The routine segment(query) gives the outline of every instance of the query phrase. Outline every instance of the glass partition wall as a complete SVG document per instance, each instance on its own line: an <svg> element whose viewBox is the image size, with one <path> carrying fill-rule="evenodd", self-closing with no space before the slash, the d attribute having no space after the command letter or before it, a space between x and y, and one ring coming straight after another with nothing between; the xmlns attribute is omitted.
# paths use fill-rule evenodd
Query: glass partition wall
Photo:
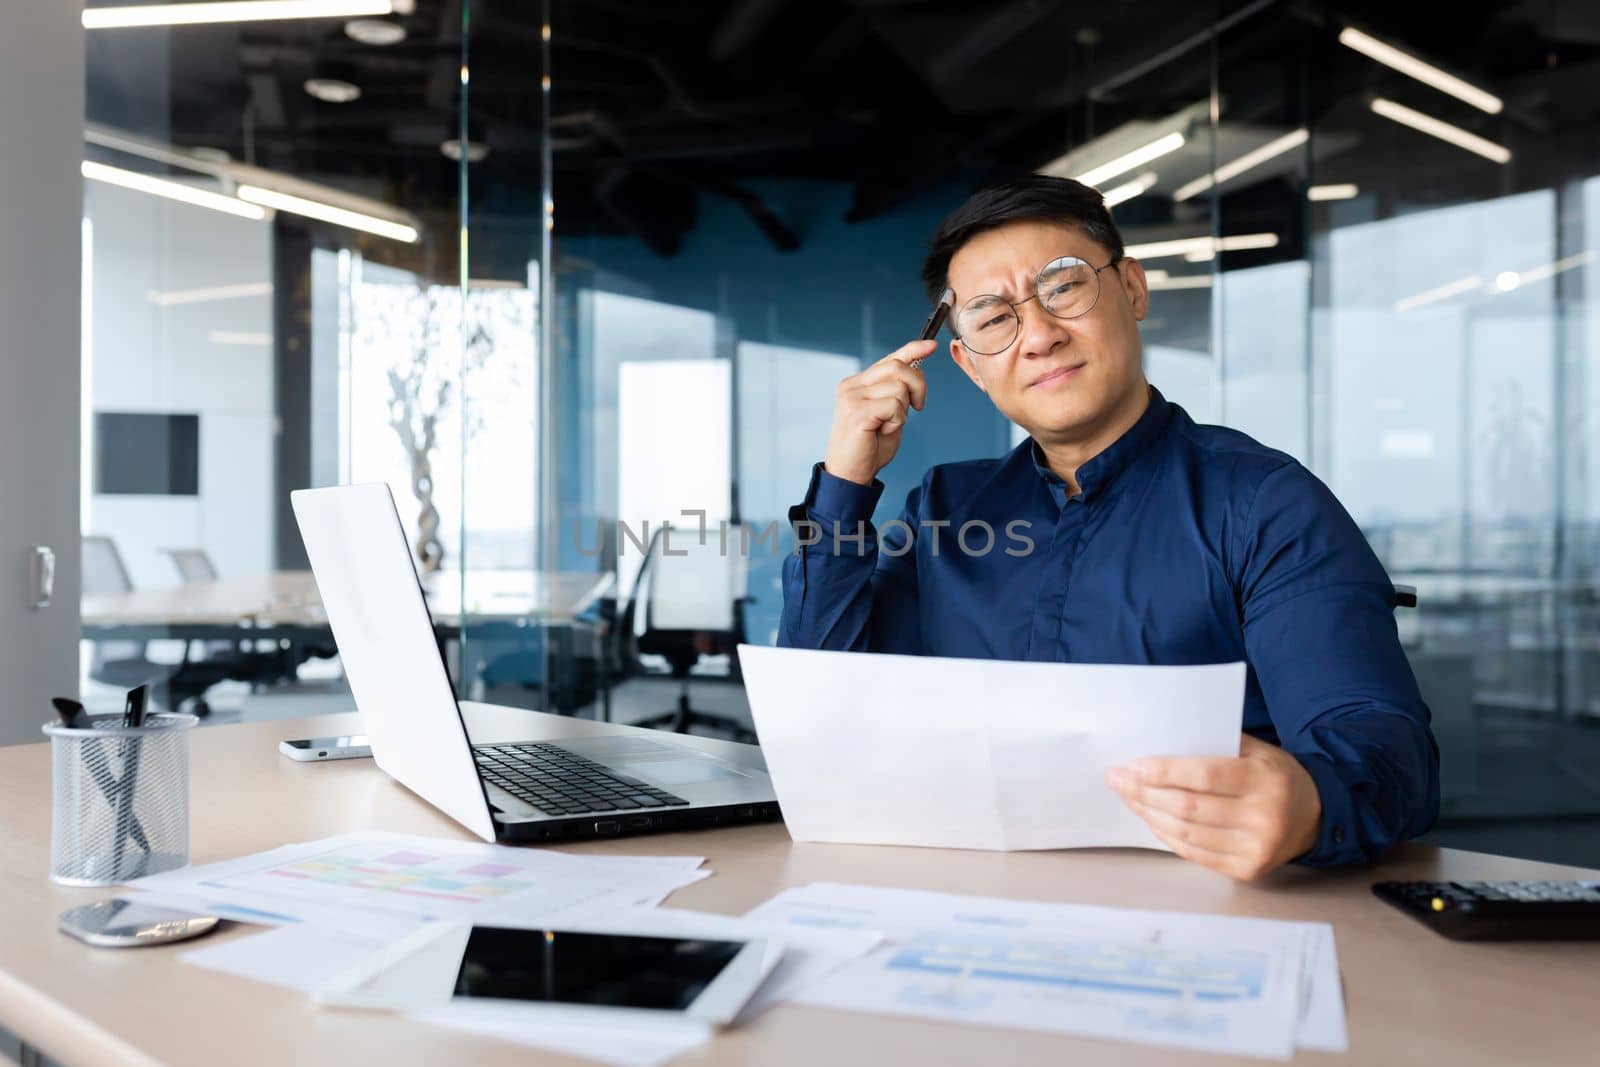
<svg viewBox="0 0 1600 1067"><path fill-rule="evenodd" d="M938 1L672 5L633 0L418 0L410 13L379 19L91 32L85 226L85 533L112 539L122 561L85 601L85 672L108 701L120 691L112 661L279 653L277 673L201 687L224 717L276 713L342 684L325 629L319 629L286 493L307 486L376 479L390 484L462 696L667 725L687 706L725 737L748 725L732 642L775 640L791 507L825 448L836 383L910 339L930 308L917 271L938 221L982 181L1039 170L1097 184L1152 285L1143 335L1149 379L1199 420L1232 425L1305 462L1341 497L1395 580L1418 588L1421 606L1397 617L1442 745L1444 842L1592 863L1600 810L1594 539L1594 255L1600 239L1594 44L1576 5L1481 5L1446 22L1401 4L1007 5L984 11ZM928 363L929 405L912 417L876 517L892 518L930 464L1002 453L1021 438L942 352ZM267 597L227 626L174 628L141 600L164 589L219 596ZM102 166L222 196L230 210L153 193ZM668 615L707 636L685 644L664 633ZM198 546L221 578L191 569ZM305 200L347 212L308 216Z"/></svg>
<svg viewBox="0 0 1600 1067"><path fill-rule="evenodd" d="M1396 581L1418 587L1421 603L1396 619L1434 716L1443 762L1442 841L1596 862L1583 848L1600 813L1600 741L1591 689L1590 393L1596 115L1581 100L1595 75L1592 44L1565 10L1487 4L1447 26L1421 9L1256 2L969 10L943 4L717 5L668 13L648 4L553 5L551 64L555 495L543 528L565 567L611 566L623 602L639 573L643 527L728 520L756 530L740 624L747 640L772 641L781 604L780 555L791 547L785 516L824 449L836 382L909 339L928 311L916 270L937 221L981 181L1032 170L1089 178L1103 191L1154 292L1143 331L1149 379L1198 419L1234 426L1305 462L1340 495ZM892 517L929 464L1001 452L1019 438L942 355L929 363L929 407L912 418L902 453L886 472L879 521ZM648 656L612 692L619 716L647 715L671 707L672 688L644 684L682 664ZM692 700L735 715L714 677L730 667L702 653L692 658Z"/></svg>
<svg viewBox="0 0 1600 1067"><path fill-rule="evenodd" d="M309 17L237 21L174 25L120 25L109 2L88 29L84 180L84 693L91 706L120 707L125 688L151 680L159 703L210 714L210 722L348 708L350 700L289 504L292 490L362 481L388 484L451 661L459 660L462 565L473 530L461 521L470 405L463 403L468 368L499 376L508 397L528 375L501 367L534 359L538 309L524 269L509 275L521 288L480 292L465 285L464 181L457 154L468 80L463 4L440 1L399 4L387 18ZM497 418L487 440L525 444L514 423Z"/></svg>

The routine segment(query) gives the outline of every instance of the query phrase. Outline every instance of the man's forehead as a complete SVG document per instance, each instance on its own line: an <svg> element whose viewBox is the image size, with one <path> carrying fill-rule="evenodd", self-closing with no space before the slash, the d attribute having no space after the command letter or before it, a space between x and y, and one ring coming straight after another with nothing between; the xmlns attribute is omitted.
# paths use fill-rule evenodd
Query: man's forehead
<svg viewBox="0 0 1600 1067"><path fill-rule="evenodd" d="M1097 243L1072 224L1025 220L1008 224L976 235L954 253L948 269L949 282L959 295L971 296L1009 284L1017 275L1031 275L1053 258L1068 255L1091 260L1104 256Z"/></svg>

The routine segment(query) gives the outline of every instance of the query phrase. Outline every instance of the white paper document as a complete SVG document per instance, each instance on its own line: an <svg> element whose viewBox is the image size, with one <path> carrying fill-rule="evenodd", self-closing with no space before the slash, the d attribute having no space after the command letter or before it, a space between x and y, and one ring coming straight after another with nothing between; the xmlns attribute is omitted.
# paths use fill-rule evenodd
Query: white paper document
<svg viewBox="0 0 1600 1067"><path fill-rule="evenodd" d="M790 925L879 932L885 944L801 988L794 1002L831 1008L1084 1035L1150 1044L1287 1060L1297 1046L1329 1051L1345 1050L1345 1022L1331 927L1322 924L1027 902L914 891L821 883L785 892L753 910L749 917Z"/></svg>
<svg viewBox="0 0 1600 1067"><path fill-rule="evenodd" d="M418 921L441 918L490 923L548 918L566 909L602 904L619 907L658 903L670 892L708 876L701 857L596 857L403 834L360 832L284 847L237 859L167 872L130 882L126 888L146 894L149 900L235 920L270 925L308 923L339 930L346 935L388 937L412 928Z"/></svg>
<svg viewBox="0 0 1600 1067"><path fill-rule="evenodd" d="M1166 847L1103 781L1108 768L1145 756L1238 756L1246 665L1122 666L964 659L740 646L740 660L753 716L787 828L796 841L907 845L1001 850L1109 846Z"/></svg>

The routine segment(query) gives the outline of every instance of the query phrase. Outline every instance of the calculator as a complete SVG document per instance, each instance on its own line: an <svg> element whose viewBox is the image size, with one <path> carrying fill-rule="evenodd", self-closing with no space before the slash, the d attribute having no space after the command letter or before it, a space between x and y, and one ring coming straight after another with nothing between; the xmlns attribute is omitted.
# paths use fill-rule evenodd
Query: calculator
<svg viewBox="0 0 1600 1067"><path fill-rule="evenodd" d="M1461 882L1393 881L1374 884L1374 894L1447 938L1458 940L1600 940L1600 881L1465 881Z"/></svg>

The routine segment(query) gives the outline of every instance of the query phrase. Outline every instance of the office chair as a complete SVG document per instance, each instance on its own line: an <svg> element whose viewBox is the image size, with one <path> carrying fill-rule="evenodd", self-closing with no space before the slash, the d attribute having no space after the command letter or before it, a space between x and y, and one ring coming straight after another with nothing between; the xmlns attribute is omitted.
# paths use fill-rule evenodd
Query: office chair
<svg viewBox="0 0 1600 1067"><path fill-rule="evenodd" d="M160 550L170 558L184 583L190 583L217 580L220 574L204 548L169 548Z"/></svg>
<svg viewBox="0 0 1600 1067"><path fill-rule="evenodd" d="M257 642L245 638L235 641L227 639L186 644L184 665L205 666L223 673L226 679L248 683L256 690L274 683L295 679L297 666L318 652L313 649L306 649L296 645L281 646L276 643L264 651ZM159 550L167 555L185 584L216 581L220 574L207 551L199 546ZM198 658L191 658L195 643L199 646Z"/></svg>
<svg viewBox="0 0 1600 1067"><path fill-rule="evenodd" d="M691 706L689 687L691 672L703 655L726 654L730 662L730 678L738 679L737 645L745 640L742 605L747 601L748 564L743 552L745 527L729 525L725 548L720 536L708 533L702 546L696 531L673 528L669 547L665 527L657 530L650 542L629 602L619 614L616 629L622 661L619 675L644 674L641 653L663 656L681 687L675 708L640 721L634 725L690 733L695 727L727 733L734 741L755 742L754 732L731 719L698 711Z"/></svg>
<svg viewBox="0 0 1600 1067"><path fill-rule="evenodd" d="M148 641L95 640L88 675L93 680L122 689L150 683L158 703L175 710L186 701L193 700L192 712L202 717L210 712L203 698L205 691L229 676L216 666L189 661L186 641L184 660L177 664L159 663L148 658ZM82 539L82 585L84 595L120 594L133 591L134 585L113 539L100 535L85 535Z"/></svg>

